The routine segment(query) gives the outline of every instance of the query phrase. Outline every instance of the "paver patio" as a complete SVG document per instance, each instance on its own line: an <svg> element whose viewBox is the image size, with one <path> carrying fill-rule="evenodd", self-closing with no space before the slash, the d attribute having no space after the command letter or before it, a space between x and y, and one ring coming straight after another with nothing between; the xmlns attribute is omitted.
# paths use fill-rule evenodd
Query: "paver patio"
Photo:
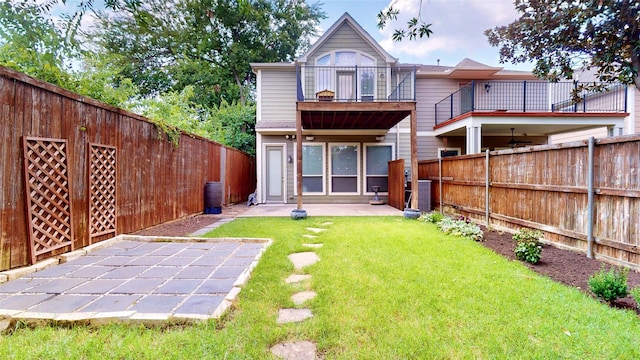
<svg viewBox="0 0 640 360"><path fill-rule="evenodd" d="M177 242L170 242L171 238L159 238L122 236L112 241L110 246L95 250L64 263L31 273L0 285L0 316L14 320L39 319L85 321L111 319L118 321L130 321L155 322L179 319L180 321L199 320L217 317L229 306L270 242L265 239L220 239L176 238Z"/></svg>

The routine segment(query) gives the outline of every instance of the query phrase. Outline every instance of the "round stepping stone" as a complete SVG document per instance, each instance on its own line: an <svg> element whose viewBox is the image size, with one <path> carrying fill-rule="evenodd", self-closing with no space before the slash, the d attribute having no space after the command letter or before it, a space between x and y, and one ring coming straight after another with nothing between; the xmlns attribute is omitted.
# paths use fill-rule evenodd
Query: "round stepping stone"
<svg viewBox="0 0 640 360"><path fill-rule="evenodd" d="M310 227L305 229L314 233L319 233L324 231L327 229L318 228L314 228Z"/></svg>
<svg viewBox="0 0 640 360"><path fill-rule="evenodd" d="M271 351L274 355L283 359L290 360L312 360L316 359L316 351L317 349L315 344L311 342L307 341L299 341L297 342L290 342L277 344L271 347Z"/></svg>
<svg viewBox="0 0 640 360"><path fill-rule="evenodd" d="M300 305L307 301L314 298L318 295L313 291L304 291L292 295L291 298L295 305Z"/></svg>
<svg viewBox="0 0 640 360"><path fill-rule="evenodd" d="M334 223L332 222L325 222L319 225L324 226L332 225Z"/></svg>
<svg viewBox="0 0 640 360"><path fill-rule="evenodd" d="M295 322L300 322L312 317L314 317L310 309L279 309L279 315L277 320L277 324L281 324Z"/></svg>
<svg viewBox="0 0 640 360"><path fill-rule="evenodd" d="M285 279L285 283L290 284L297 283L311 279L311 275L306 275L292 274L287 278Z"/></svg>
<svg viewBox="0 0 640 360"><path fill-rule="evenodd" d="M295 253L288 256L289 260L294 264L294 268L298 270L316 263L321 259L317 256L315 252L301 252L299 253Z"/></svg>
<svg viewBox="0 0 640 360"><path fill-rule="evenodd" d="M305 247L312 248L320 248L324 245L320 243L316 244L301 244Z"/></svg>
<svg viewBox="0 0 640 360"><path fill-rule="evenodd" d="M308 234L303 234L302 236L306 238L313 239L317 238L317 236Z"/></svg>

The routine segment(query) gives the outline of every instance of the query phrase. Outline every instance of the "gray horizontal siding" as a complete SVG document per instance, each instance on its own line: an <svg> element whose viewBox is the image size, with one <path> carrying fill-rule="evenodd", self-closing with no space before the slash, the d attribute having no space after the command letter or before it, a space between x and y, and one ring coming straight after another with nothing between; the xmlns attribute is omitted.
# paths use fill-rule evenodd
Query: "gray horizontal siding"
<svg viewBox="0 0 640 360"><path fill-rule="evenodd" d="M316 59L320 56L332 51L348 49L362 52L376 59L378 65L384 65L384 59L366 42L358 34L349 24L343 23L332 35L331 37L324 42L322 46L321 46L308 56L307 64L314 65Z"/></svg>
<svg viewBox="0 0 640 360"><path fill-rule="evenodd" d="M459 82L455 80L443 79L424 79L418 78L416 86L416 98L417 102L416 106L416 110L418 118L418 131L433 131L433 127L435 126L435 104L459 89Z"/></svg>
<svg viewBox="0 0 640 360"><path fill-rule="evenodd" d="M297 93L296 72L292 69L291 71L275 70L261 70L261 86L260 90L261 100L261 118L262 122L286 122L293 121L295 124Z"/></svg>

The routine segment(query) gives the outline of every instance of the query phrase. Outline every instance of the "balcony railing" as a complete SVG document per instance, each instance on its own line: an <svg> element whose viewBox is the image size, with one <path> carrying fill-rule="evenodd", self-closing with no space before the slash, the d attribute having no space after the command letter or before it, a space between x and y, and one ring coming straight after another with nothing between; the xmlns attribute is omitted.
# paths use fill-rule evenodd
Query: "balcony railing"
<svg viewBox="0 0 640 360"><path fill-rule="evenodd" d="M396 102L403 101L415 101L415 80L416 70L415 66L407 67L383 67L361 66L307 66L303 65L297 67L297 101L336 101L353 102L390 101Z"/></svg>
<svg viewBox="0 0 640 360"><path fill-rule="evenodd" d="M436 125L469 112L476 111L506 111L529 112L627 112L627 87L621 84L608 85L603 92L580 90L583 84L575 82L514 81L473 81L435 104L435 121Z"/></svg>

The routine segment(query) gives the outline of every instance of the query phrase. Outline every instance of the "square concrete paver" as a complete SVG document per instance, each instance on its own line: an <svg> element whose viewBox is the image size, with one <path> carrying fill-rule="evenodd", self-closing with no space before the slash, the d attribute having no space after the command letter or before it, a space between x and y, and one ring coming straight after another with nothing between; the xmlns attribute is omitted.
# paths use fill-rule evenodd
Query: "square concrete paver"
<svg viewBox="0 0 640 360"><path fill-rule="evenodd" d="M179 279L174 279L168 281L157 289L156 288L155 293L162 294L189 294L195 291L199 287L203 280Z"/></svg>
<svg viewBox="0 0 640 360"><path fill-rule="evenodd" d="M226 279L219 279L205 280L199 288L194 292L200 294L225 294L229 292L233 289L233 285L235 282L235 278L230 278Z"/></svg>
<svg viewBox="0 0 640 360"><path fill-rule="evenodd" d="M105 274L100 278L104 279L128 279L133 278L140 274L148 269L147 267L139 266L126 266L122 267L118 267L111 271Z"/></svg>
<svg viewBox="0 0 640 360"><path fill-rule="evenodd" d="M142 295L108 295L97 298L97 300L89 304L80 310L86 312L115 312L128 310L136 301L142 297Z"/></svg>
<svg viewBox="0 0 640 360"><path fill-rule="evenodd" d="M175 311L176 313L187 314L191 314L212 315L213 313L222 302L224 300L224 296L202 295L195 295L190 297L181 305Z"/></svg>
<svg viewBox="0 0 640 360"><path fill-rule="evenodd" d="M189 266L178 272L175 276L176 279L206 279L212 274L216 267L206 266Z"/></svg>
<svg viewBox="0 0 640 360"><path fill-rule="evenodd" d="M20 294L12 296L0 301L0 309L17 310L24 310L29 308L44 301L49 300L56 296L53 294Z"/></svg>
<svg viewBox="0 0 640 360"><path fill-rule="evenodd" d="M97 299L98 295L64 295L64 294L55 297L29 308L29 311L36 312L63 313L71 312L80 308Z"/></svg>
<svg viewBox="0 0 640 360"><path fill-rule="evenodd" d="M69 294L103 294L108 292L121 285L123 280L111 279L95 279L97 280L87 282L68 291Z"/></svg>
<svg viewBox="0 0 640 360"><path fill-rule="evenodd" d="M153 295L149 295L139 300L134 306L129 309L142 313L171 313L187 296L173 296Z"/></svg>
<svg viewBox="0 0 640 360"><path fill-rule="evenodd" d="M28 277L24 277L6 283L0 284L0 293L4 293L13 294L28 290L34 287L39 285L50 281L51 279L32 278Z"/></svg>
<svg viewBox="0 0 640 360"><path fill-rule="evenodd" d="M223 266L216 270L212 276L212 278L238 278L242 273L245 269L245 267L239 266Z"/></svg>
<svg viewBox="0 0 640 360"><path fill-rule="evenodd" d="M142 278L136 278L128 281L124 283L110 292L117 294L145 294L151 292L162 284L166 281L165 279L155 278L150 278L146 279Z"/></svg>
<svg viewBox="0 0 640 360"><path fill-rule="evenodd" d="M160 278L164 279L171 278L181 270L182 270L182 267L170 266L156 266L158 267L153 267L137 276L140 278Z"/></svg>
<svg viewBox="0 0 640 360"><path fill-rule="evenodd" d="M115 269L115 267L99 266L83 266L72 272L67 274L66 277L73 278L83 278L92 279L97 278Z"/></svg>
<svg viewBox="0 0 640 360"><path fill-rule="evenodd" d="M39 293L60 294L74 287L86 282L86 279L68 278L57 278L36 286L30 289L30 292Z"/></svg>

